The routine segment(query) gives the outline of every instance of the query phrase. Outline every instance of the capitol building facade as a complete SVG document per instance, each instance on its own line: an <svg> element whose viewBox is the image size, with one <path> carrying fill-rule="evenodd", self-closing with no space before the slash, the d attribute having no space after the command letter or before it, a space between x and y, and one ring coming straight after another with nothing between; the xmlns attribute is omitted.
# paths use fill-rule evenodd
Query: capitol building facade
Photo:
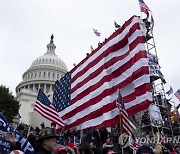
<svg viewBox="0 0 180 154"><path fill-rule="evenodd" d="M34 112L34 108L39 88L40 90L41 88L48 97L49 97L50 101L52 101L53 88L56 80L59 80L67 71L67 67L63 60L58 57L55 53L56 46L55 45L53 41L54 38L52 34L50 41L50 42L47 46L47 51L46 53L35 60L33 62L30 67L22 76L23 81L18 84L16 88L16 100L19 101L20 106L19 113L21 117L20 122L27 124L31 124L34 128L36 126L40 126L40 124L44 122L46 126L50 125L50 121L47 120L43 118L40 114L35 111Z"/></svg>

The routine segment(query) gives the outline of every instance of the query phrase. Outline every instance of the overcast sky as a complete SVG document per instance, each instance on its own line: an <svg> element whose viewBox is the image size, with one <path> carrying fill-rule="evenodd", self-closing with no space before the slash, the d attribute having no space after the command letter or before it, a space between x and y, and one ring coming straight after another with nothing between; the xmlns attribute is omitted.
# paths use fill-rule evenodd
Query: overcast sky
<svg viewBox="0 0 180 154"><path fill-rule="evenodd" d="M86 55L86 53L90 52L90 45L96 48L99 41L102 41L114 32L114 20L121 25L133 15L141 15L138 0L57 0L2 0L0 7L0 85L4 85L9 88L11 92L15 95L15 88L22 79L22 75L30 66L34 60L46 52L46 45L49 43L51 34L54 34L54 42L56 46L56 54L66 63L68 70L72 69L74 63L79 63ZM174 92L180 88L180 75L179 40L180 30L179 26L180 4L179 0L167 1L169 0L144 0L151 10L155 21L154 32L154 36L161 70L164 75L167 82L165 85L165 91L169 90L172 85ZM94 35L92 28L94 28L101 32L101 38ZM178 102L175 96L173 99Z"/></svg>

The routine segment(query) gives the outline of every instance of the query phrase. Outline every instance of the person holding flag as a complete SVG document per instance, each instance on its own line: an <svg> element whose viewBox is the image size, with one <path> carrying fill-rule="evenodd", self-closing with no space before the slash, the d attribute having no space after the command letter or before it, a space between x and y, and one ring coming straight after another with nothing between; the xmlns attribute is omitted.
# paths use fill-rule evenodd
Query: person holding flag
<svg viewBox="0 0 180 154"><path fill-rule="evenodd" d="M120 90L119 90L118 94L118 98L116 104L119 110L120 114L120 125L122 126L121 131L121 135L123 130L129 135L129 138L130 148L136 151L136 150L142 145L138 143L135 138L133 134L133 129L137 129L136 128L129 119L127 111L126 111L122 96ZM123 147L122 150L123 152Z"/></svg>
<svg viewBox="0 0 180 154"><path fill-rule="evenodd" d="M8 123L4 116L1 113L0 116L0 130L11 134L10 138L9 136L10 141L14 144L12 145L16 145L17 142L19 144L19 148L18 146L19 150L20 150L26 153L27 154L33 154L35 153L34 149L30 143L25 139L23 135L22 135L14 128L10 125Z"/></svg>

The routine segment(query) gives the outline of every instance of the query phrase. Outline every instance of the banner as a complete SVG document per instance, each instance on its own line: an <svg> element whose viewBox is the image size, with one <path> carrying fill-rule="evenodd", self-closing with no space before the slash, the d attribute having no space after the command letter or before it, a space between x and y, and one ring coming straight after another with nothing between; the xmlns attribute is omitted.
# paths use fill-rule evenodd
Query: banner
<svg viewBox="0 0 180 154"><path fill-rule="evenodd" d="M7 132L13 132L15 134L15 138L21 145L21 149L19 149L23 151L27 154L33 154L35 153L33 148L31 144L25 139L23 135L21 135L18 131L8 124L7 120L5 118L1 113L0 116L0 130Z"/></svg>
<svg viewBox="0 0 180 154"><path fill-rule="evenodd" d="M0 140L0 153L2 154L6 154L6 153L10 152L10 142L2 138Z"/></svg>
<svg viewBox="0 0 180 154"><path fill-rule="evenodd" d="M162 82L165 83L166 83L165 78L164 80L164 76L160 70L160 66L158 62L158 58L154 55L150 53L147 53L148 58L149 62L148 62L150 69L150 74L151 78L154 77L155 77L155 79L161 78Z"/></svg>

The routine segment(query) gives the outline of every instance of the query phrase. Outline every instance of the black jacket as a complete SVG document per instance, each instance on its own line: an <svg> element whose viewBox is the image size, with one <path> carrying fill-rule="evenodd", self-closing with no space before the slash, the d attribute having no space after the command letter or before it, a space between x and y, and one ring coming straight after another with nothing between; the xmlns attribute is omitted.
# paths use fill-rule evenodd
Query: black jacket
<svg viewBox="0 0 180 154"><path fill-rule="evenodd" d="M51 151L49 151L41 147L39 148L35 151L35 154L51 154Z"/></svg>
<svg viewBox="0 0 180 154"><path fill-rule="evenodd" d="M150 154L154 154L153 150L150 146L146 145L141 146L137 151L136 154L144 154L142 153Z"/></svg>

